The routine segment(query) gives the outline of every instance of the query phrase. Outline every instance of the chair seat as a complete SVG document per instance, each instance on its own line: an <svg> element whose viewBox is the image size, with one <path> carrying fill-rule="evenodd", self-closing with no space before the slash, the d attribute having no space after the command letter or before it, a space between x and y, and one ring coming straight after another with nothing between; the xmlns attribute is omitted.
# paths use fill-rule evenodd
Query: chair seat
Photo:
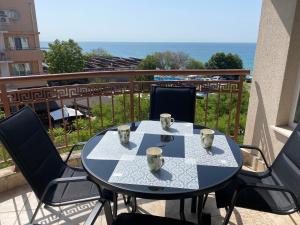
<svg viewBox="0 0 300 225"><path fill-rule="evenodd" d="M86 201L96 200L100 198L99 193L97 187L93 182L87 181L82 181L78 182L63 183L59 184L50 189L46 195L44 201L45 203L53 206L59 203L64 202L68 203L69 202L73 202L77 200L80 202L85 201L82 199L86 199ZM70 177L87 176L86 172L83 169L79 168L66 167L62 174L62 178L66 177ZM102 197L108 200L112 201L113 197L113 193L104 189Z"/></svg>
<svg viewBox="0 0 300 225"><path fill-rule="evenodd" d="M236 203L235 206L267 212L278 213L287 213L288 210L292 210L295 206L291 197L289 194L277 191L273 191L267 190L248 188L241 191ZM216 191L216 197L217 207L221 208L229 206L234 192L240 185L245 184L251 184L259 183L271 185L281 186L280 182L272 174L272 176L267 173L256 173L248 171L242 171L228 186L223 189Z"/></svg>
<svg viewBox="0 0 300 225"><path fill-rule="evenodd" d="M113 225L194 225L194 224L190 222L173 219L171 218L161 217L150 215L134 213L123 213L119 215L118 215L117 219L114 221Z"/></svg>

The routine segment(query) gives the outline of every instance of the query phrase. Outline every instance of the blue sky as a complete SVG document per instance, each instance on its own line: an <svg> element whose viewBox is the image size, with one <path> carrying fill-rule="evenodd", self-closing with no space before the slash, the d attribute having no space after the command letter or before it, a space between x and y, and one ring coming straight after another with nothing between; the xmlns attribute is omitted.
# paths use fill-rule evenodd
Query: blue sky
<svg viewBox="0 0 300 225"><path fill-rule="evenodd" d="M52 41L55 39L66 39L71 38L77 41L117 41L134 42L138 41L145 42L256 42L257 38L261 6L261 0L147 0L87 0L83 1L75 0L35 0L38 24L41 41Z"/></svg>

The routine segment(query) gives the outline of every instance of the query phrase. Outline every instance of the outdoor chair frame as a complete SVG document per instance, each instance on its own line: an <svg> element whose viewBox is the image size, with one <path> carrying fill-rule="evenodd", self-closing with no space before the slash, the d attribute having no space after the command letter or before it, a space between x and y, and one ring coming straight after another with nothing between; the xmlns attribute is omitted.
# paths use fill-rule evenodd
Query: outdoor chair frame
<svg viewBox="0 0 300 225"><path fill-rule="evenodd" d="M261 155L267 168L265 172L259 172L241 171L233 181L226 187L216 192L216 200L218 208L225 208L227 212L223 224L224 225L228 224L231 215L235 206L282 215L287 215L299 211L300 207L300 155L297 151L300 145L300 125L299 123L270 167L261 149L255 146L247 145L240 145L240 148L243 148L258 151Z"/></svg>
<svg viewBox="0 0 300 225"><path fill-rule="evenodd" d="M167 87L155 85L152 85L150 95L150 107L149 120L160 120L160 113L168 113L177 121L187 122L194 123L195 114L196 96L196 86L177 86Z"/></svg>
<svg viewBox="0 0 300 225"><path fill-rule="evenodd" d="M57 150L40 120L36 114L28 107L25 107L16 113L0 122L0 139L3 144L33 190L39 201L36 209L29 223L33 223L40 207L44 204L47 206L60 206L97 200L98 201L84 224L93 224L102 208L104 201L104 196L111 201L113 193L102 189L97 185L90 181L86 173L82 168L72 167L67 164L74 149L84 143L77 144L72 147L65 161L63 161Z"/></svg>

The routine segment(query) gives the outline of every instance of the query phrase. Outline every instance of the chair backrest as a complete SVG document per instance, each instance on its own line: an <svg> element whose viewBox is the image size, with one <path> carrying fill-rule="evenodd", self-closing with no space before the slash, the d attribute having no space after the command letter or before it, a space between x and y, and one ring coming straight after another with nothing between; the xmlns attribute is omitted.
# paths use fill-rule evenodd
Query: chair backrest
<svg viewBox="0 0 300 225"><path fill-rule="evenodd" d="M271 170L274 175L279 178L280 182L287 188L292 191L296 196L298 200L298 206L300 206L300 124L298 124L284 146L272 165Z"/></svg>
<svg viewBox="0 0 300 225"><path fill-rule="evenodd" d="M64 169L65 165L37 115L28 107L25 107L16 113L0 122L0 139L3 144L22 173L32 188L36 195L40 198L48 183L52 180L59 177Z"/></svg>
<svg viewBox="0 0 300 225"><path fill-rule="evenodd" d="M156 120L160 119L160 113L170 113L175 120L189 122L194 123L195 113L196 89L196 87L162 87L153 85L151 88L150 101L150 113L149 120Z"/></svg>

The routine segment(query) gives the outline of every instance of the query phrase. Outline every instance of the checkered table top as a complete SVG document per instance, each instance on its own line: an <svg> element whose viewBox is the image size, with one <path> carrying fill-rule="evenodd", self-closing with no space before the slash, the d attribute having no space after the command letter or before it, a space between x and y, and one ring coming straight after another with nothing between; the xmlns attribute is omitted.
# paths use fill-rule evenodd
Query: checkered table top
<svg viewBox="0 0 300 225"><path fill-rule="evenodd" d="M111 160L117 163L107 180L111 183L153 186L198 190L201 185L201 167L232 168L239 168L238 162L237 162L225 135L215 135L212 150L207 150L202 147L200 143L200 135L194 134L190 127L190 123L175 123L177 133L173 136L162 134L159 129L156 135L152 127L157 126L158 121L146 121L145 124L143 120L140 124L141 128L130 134L130 141L128 145L121 145L116 131L108 131L88 155L86 159L95 160ZM163 150L163 155L165 159L165 163L159 172L150 172L147 164L146 149L153 146L160 146ZM146 125L148 125L150 131L148 134Z"/></svg>

